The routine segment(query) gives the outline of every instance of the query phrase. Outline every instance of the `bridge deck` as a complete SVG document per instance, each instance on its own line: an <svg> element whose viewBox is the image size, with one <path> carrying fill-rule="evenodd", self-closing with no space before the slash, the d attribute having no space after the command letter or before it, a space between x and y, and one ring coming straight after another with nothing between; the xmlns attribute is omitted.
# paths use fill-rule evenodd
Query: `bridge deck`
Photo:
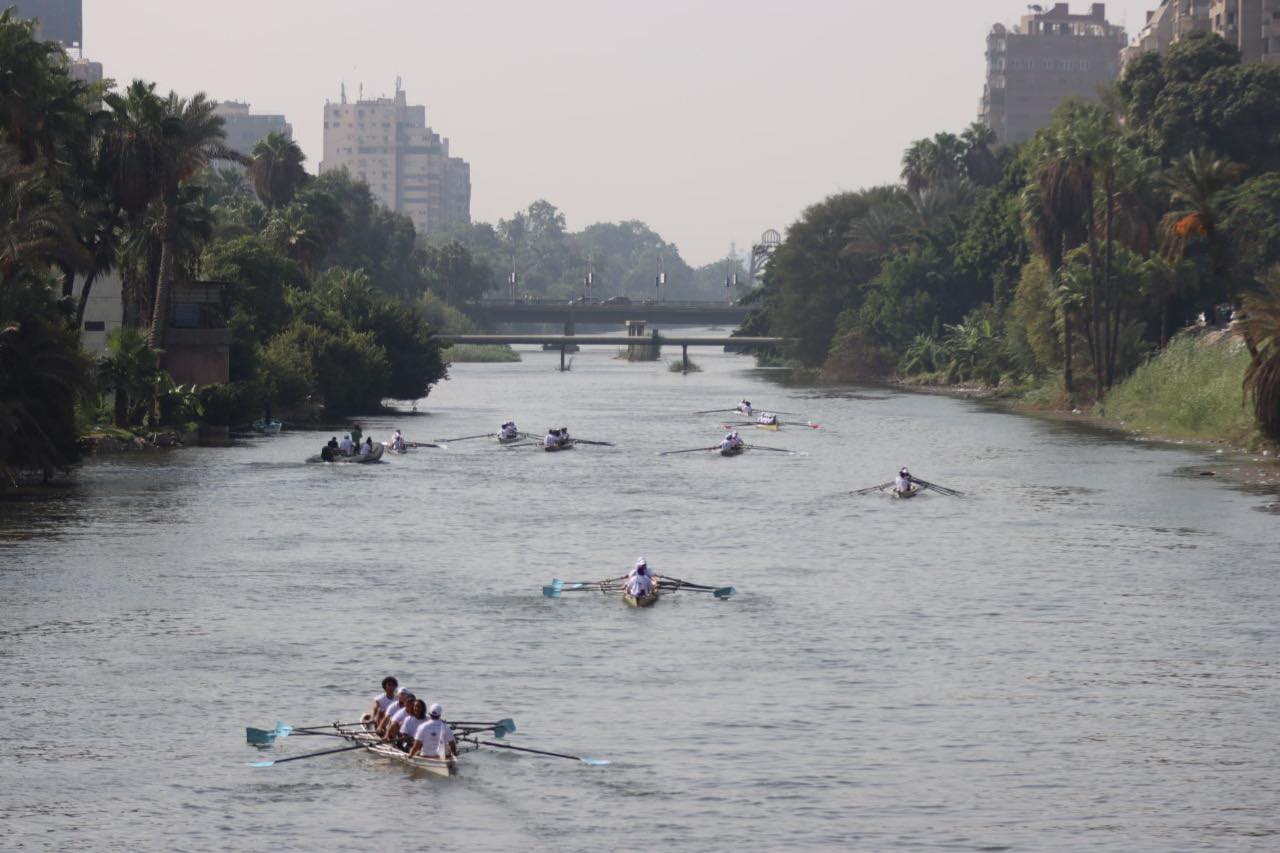
<svg viewBox="0 0 1280 853"><path fill-rule="evenodd" d="M731 337L646 335L640 336L596 335L479 334L443 334L436 336L444 343L478 344L549 344L560 346L571 344L585 345L640 346L707 346L748 345L765 346L786 344L789 339L778 337Z"/></svg>

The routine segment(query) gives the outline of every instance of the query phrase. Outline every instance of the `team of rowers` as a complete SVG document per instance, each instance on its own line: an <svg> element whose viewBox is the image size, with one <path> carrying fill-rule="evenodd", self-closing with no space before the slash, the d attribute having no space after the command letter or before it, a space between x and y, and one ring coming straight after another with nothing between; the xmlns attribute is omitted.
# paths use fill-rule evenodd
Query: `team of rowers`
<svg viewBox="0 0 1280 853"><path fill-rule="evenodd" d="M563 427L558 429L553 428L549 429L543 441L544 449L560 449L572 445L573 441L570 437L567 427Z"/></svg>
<svg viewBox="0 0 1280 853"><path fill-rule="evenodd" d="M777 414L761 410L754 409L749 401L743 398L734 410L748 417L752 417L758 411L759 412L756 422L762 425L779 425L779 420Z"/></svg>
<svg viewBox="0 0 1280 853"><path fill-rule="evenodd" d="M394 675L382 679L383 692L375 697L368 719L379 737L413 757L419 756L446 759L457 755L457 742L452 728L442 718L443 709L439 703L427 704L406 688L400 688Z"/></svg>
<svg viewBox="0 0 1280 853"><path fill-rule="evenodd" d="M745 447L745 443L736 430L727 433L718 448L723 451L730 451Z"/></svg>
<svg viewBox="0 0 1280 853"><path fill-rule="evenodd" d="M371 455L374 451L374 445L372 437L364 437L361 426L357 423L349 434L345 434L340 442L335 435L329 441L321 450L321 461L332 461L339 456L348 457ZM399 453L407 452L407 444L400 430L397 429L387 445L393 451Z"/></svg>

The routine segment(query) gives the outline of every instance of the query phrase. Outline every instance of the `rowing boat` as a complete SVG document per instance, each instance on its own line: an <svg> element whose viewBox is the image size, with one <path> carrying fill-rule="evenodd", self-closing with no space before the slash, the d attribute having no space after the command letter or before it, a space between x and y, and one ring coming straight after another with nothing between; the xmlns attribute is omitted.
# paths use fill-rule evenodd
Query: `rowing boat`
<svg viewBox="0 0 1280 853"><path fill-rule="evenodd" d="M728 448L719 448L719 454L724 457L730 457L740 455L745 449L743 445L738 445Z"/></svg>
<svg viewBox="0 0 1280 853"><path fill-rule="evenodd" d="M381 739L373 729L367 715L362 720L363 730L359 731L343 732L343 738L365 747L368 752L403 763L417 770L421 770L433 775L444 777L457 775L457 758L443 759L432 756L412 756Z"/></svg>
<svg viewBox="0 0 1280 853"><path fill-rule="evenodd" d="M384 446L376 443L369 454L346 456L339 452L329 461L333 463L345 463L364 464L376 462L380 460L385 450ZM307 463L317 463L326 461L318 454L307 458Z"/></svg>
<svg viewBox="0 0 1280 853"><path fill-rule="evenodd" d="M781 424L780 423L771 423L767 424L758 422L755 424L756 428L771 431L779 431Z"/></svg>
<svg viewBox="0 0 1280 853"><path fill-rule="evenodd" d="M518 434L510 438L506 438L498 434L497 439L498 443L504 445L519 442L525 440L525 436L522 434Z"/></svg>
<svg viewBox="0 0 1280 853"><path fill-rule="evenodd" d="M277 435L281 432L283 425L282 421L275 419L257 419L252 424L252 429L257 432L267 435Z"/></svg>
<svg viewBox="0 0 1280 853"><path fill-rule="evenodd" d="M573 450L576 442L571 438L568 442L563 444L549 445L544 444L543 449L548 452L553 452L565 450Z"/></svg>
<svg viewBox="0 0 1280 853"><path fill-rule="evenodd" d="M623 597L627 607L640 608L652 606L660 598L660 592L656 587L647 594L639 596L635 596L628 592L624 592Z"/></svg>
<svg viewBox="0 0 1280 853"><path fill-rule="evenodd" d="M919 485L914 484L904 491L901 491L895 488L893 492L894 497L900 499L907 499L912 498L917 495L921 488Z"/></svg>

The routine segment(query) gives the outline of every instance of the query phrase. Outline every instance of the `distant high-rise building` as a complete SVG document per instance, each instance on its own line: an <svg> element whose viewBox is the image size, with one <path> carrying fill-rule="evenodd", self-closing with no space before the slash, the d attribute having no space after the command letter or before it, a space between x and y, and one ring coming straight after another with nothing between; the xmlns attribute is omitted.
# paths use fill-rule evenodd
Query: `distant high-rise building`
<svg viewBox="0 0 1280 853"><path fill-rule="evenodd" d="M251 113L249 104L235 101L226 101L215 104L214 113L223 118L224 123L223 128L226 135L224 144L232 150L245 155L249 155L254 145L272 132L282 132L292 140L292 126L283 115Z"/></svg>
<svg viewBox="0 0 1280 853"><path fill-rule="evenodd" d="M1209 12L1213 30L1239 49L1244 62L1259 60L1272 63L1280 63L1280 0L1212 0Z"/></svg>
<svg viewBox="0 0 1280 853"><path fill-rule="evenodd" d="M980 107L980 118L992 128L1001 143L1023 142L1050 122L1054 109L1070 96L1096 101L1101 88L1113 82L1118 76L1121 50L1125 45L1125 29L1107 22L1105 3L1093 3L1089 15L1071 15L1068 3L1055 3L1051 9L1023 16L1019 24L1011 28L996 23L987 38L987 79Z"/></svg>
<svg viewBox="0 0 1280 853"><path fill-rule="evenodd" d="M326 103L324 115L324 156L320 168L321 173L344 168L368 184L374 196L386 207L410 216L418 232L430 235L453 223L470 223L470 165L463 159L449 156L449 142L427 126L425 106L410 106L398 80L394 98L361 99L349 104L344 91L340 103Z"/></svg>
<svg viewBox="0 0 1280 853"><path fill-rule="evenodd" d="M68 71L71 77L87 84L97 83L104 79L104 71L102 63L82 58L68 61Z"/></svg>
<svg viewBox="0 0 1280 853"><path fill-rule="evenodd" d="M1122 54L1122 64L1127 64L1141 54L1153 51L1163 53L1172 45L1180 41L1193 32L1211 30L1210 8L1214 0L1163 0L1158 8L1146 13L1146 23Z"/></svg>
<svg viewBox="0 0 1280 853"><path fill-rule="evenodd" d="M37 36L44 40L58 41L68 50L82 48L83 28L82 0L0 0L0 9L15 5L18 18L37 20Z"/></svg>

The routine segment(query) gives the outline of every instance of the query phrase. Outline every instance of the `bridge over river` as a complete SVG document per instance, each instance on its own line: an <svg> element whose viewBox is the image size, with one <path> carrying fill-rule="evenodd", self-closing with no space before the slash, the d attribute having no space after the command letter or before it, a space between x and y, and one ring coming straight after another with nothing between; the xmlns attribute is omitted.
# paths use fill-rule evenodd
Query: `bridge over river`
<svg viewBox="0 0 1280 853"><path fill-rule="evenodd" d="M566 324L569 329L573 323L622 325L628 321L641 321L669 326L676 325L704 326L709 325L737 326L743 322L749 310L747 306L716 302L669 301L639 300L621 304L598 302L571 302L560 299L522 299L517 301L490 299L466 303L467 311L481 323L491 327L497 324Z"/></svg>

